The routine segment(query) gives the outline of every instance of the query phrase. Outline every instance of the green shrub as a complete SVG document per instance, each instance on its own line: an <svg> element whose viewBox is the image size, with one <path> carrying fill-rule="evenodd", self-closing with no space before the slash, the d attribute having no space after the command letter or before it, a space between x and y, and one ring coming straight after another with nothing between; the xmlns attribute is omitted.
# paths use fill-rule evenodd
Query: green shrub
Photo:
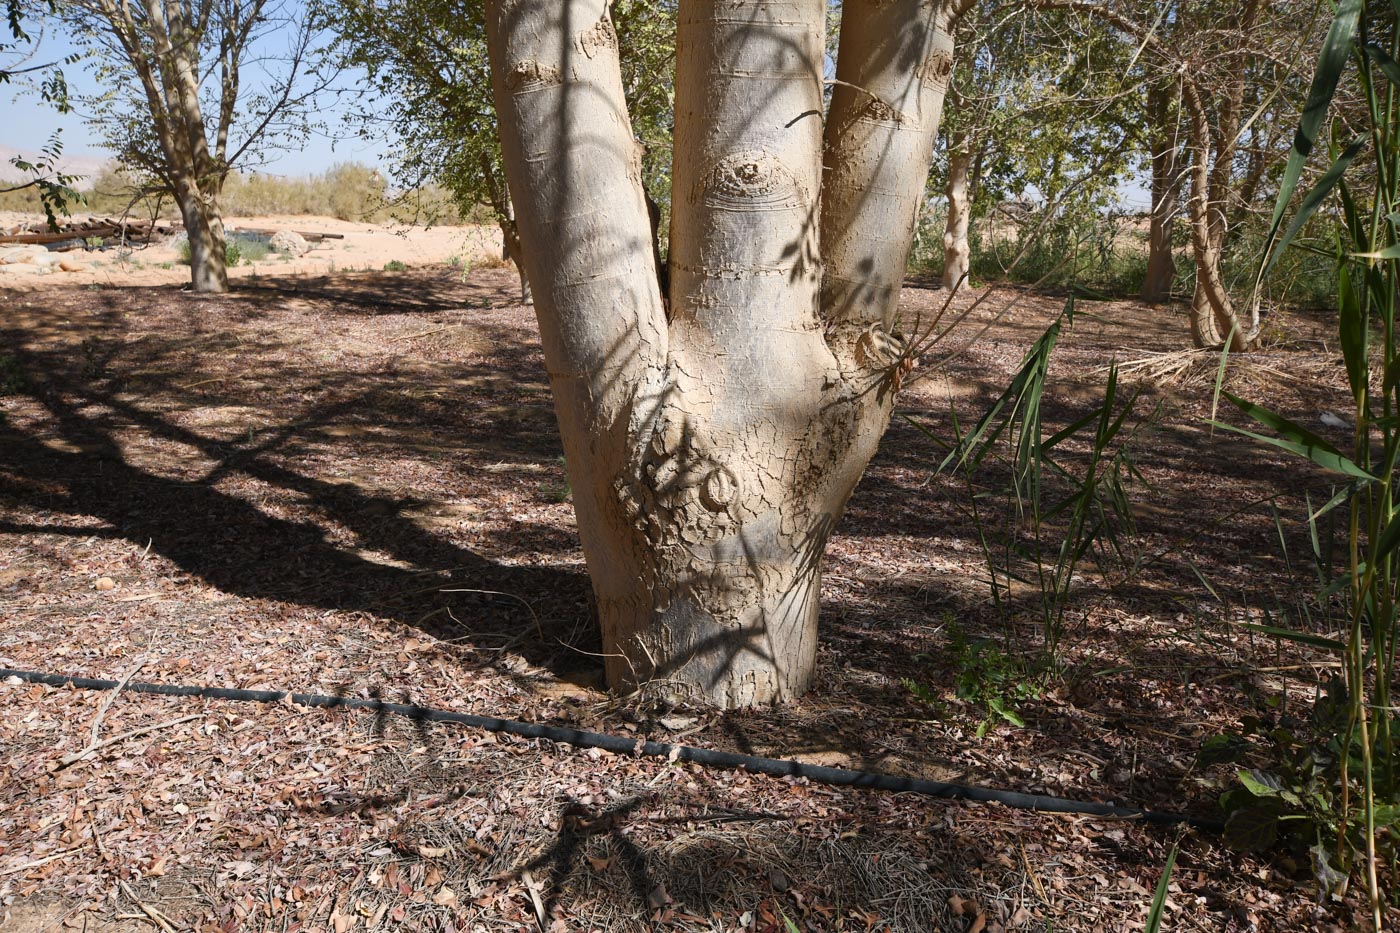
<svg viewBox="0 0 1400 933"><path fill-rule="evenodd" d="M228 268L233 268L245 262L251 263L265 259L273 251L265 239L257 235L236 233L225 236L225 263ZM179 262L184 265L189 265L191 261L191 248L187 238L181 241L178 248Z"/></svg>
<svg viewBox="0 0 1400 933"><path fill-rule="evenodd" d="M1295 455L1302 469L1323 468L1336 476L1337 492L1307 519L1322 585L1311 603L1322 625L1249 624L1248 629L1333 654L1342 671L1319 693L1306 723L1272 715L1247 719L1241 733L1213 737L1202 750L1203 758L1224 763L1253 758L1221 803L1229 813L1226 837L1241 847L1265 848L1282 839L1307 852L1322 896L1343 892L1353 871L1365 878L1374 929L1382 928L1385 901L1396 898L1379 880L1400 861L1400 719L1394 697L1400 641L1400 490L1396 487L1400 450L1400 154L1399 88L1394 58L1400 51L1400 35L1382 33L1390 52L1370 42L1369 24L1379 21L1385 5L1377 0L1340 0L1321 54L1255 275L1262 280L1292 258L1287 250L1311 222L1331 226L1332 279L1336 289L1337 346L1348 385L1340 401L1354 426L1347 451L1277 413L1223 392L1226 398L1256 423L1254 431L1217 423ZM1345 565L1334 580L1319 542L1319 518L1345 514ZM1335 121L1330 147L1321 130L1341 76L1354 63L1358 95ZM1327 151L1331 167L1301 199L1294 197L1308 151ZM1371 164L1348 178L1348 170L1369 142ZM1285 228L1286 208L1296 200L1298 208ZM1331 217L1318 208L1335 203Z"/></svg>
<svg viewBox="0 0 1400 933"><path fill-rule="evenodd" d="M383 266L384 271L395 272L407 271L408 267L404 262L397 260L391 260Z"/></svg>

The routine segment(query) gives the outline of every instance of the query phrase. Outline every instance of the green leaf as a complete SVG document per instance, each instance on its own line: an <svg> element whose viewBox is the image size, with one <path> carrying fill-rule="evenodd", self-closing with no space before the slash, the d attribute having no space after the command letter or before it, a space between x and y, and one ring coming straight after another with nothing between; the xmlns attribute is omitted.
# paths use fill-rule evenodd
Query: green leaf
<svg viewBox="0 0 1400 933"><path fill-rule="evenodd" d="M1350 273L1345 263L1338 267L1338 309L1339 313L1338 332L1346 370L1354 399L1359 404L1365 397L1369 381L1367 350L1368 338L1368 325L1364 306L1352 282Z"/></svg>
<svg viewBox="0 0 1400 933"><path fill-rule="evenodd" d="M1355 139L1334 162L1304 198L1297 213L1287 229L1274 246L1260 275L1261 280L1268 275L1274 265L1298 233L1312 217L1341 179L1365 144L1366 138L1362 136Z"/></svg>
<svg viewBox="0 0 1400 933"><path fill-rule="evenodd" d="M1159 933L1164 913L1170 880L1178 853L1179 845L1174 845L1170 851L1162 874L1156 887L1146 923L1144 933Z"/></svg>
<svg viewBox="0 0 1400 933"><path fill-rule="evenodd" d="M1353 258L1362 259L1389 260L1400 258L1400 242L1379 251L1364 252L1351 254Z"/></svg>
<svg viewBox="0 0 1400 933"><path fill-rule="evenodd" d="M1009 705L1000 697L993 697L988 700L988 706L990 710L1012 725L1023 728L1026 724L1024 720L1014 708Z"/></svg>
<svg viewBox="0 0 1400 933"><path fill-rule="evenodd" d="M1348 876L1332 867L1327 847L1322 842L1318 842L1309 849L1315 878L1318 882L1320 891L1328 895L1341 893L1347 881Z"/></svg>
<svg viewBox="0 0 1400 933"><path fill-rule="evenodd" d="M1379 564L1400 546L1400 512L1396 512L1391 518L1378 537L1370 557L1370 563Z"/></svg>
<svg viewBox="0 0 1400 933"><path fill-rule="evenodd" d="M1374 61L1381 69L1391 84L1400 87L1400 65L1384 49L1373 43L1367 43L1363 50L1366 56Z"/></svg>
<svg viewBox="0 0 1400 933"><path fill-rule="evenodd" d="M1326 649L1335 652L1345 651L1346 643L1335 639L1304 632L1272 626L1261 625L1256 623L1238 623L1241 628L1284 640Z"/></svg>
<svg viewBox="0 0 1400 933"><path fill-rule="evenodd" d="M1208 767L1213 765L1234 763L1239 760L1248 749L1248 744L1242 737L1228 733L1211 736L1204 741L1198 754L1197 762L1202 767Z"/></svg>
<svg viewBox="0 0 1400 933"><path fill-rule="evenodd" d="M1285 439L1270 437L1236 427L1225 422L1210 422L1213 426L1257 440L1303 457L1326 469L1372 482L1376 482L1376 478L1359 467L1354 462L1338 453L1296 443Z"/></svg>
<svg viewBox="0 0 1400 933"><path fill-rule="evenodd" d="M1365 0L1339 0L1332 24L1324 41L1307 99L1279 191L1264 248L1260 274L1256 278L1256 290L1262 277L1265 264L1274 251L1275 243L1287 205L1291 200L1300 178L1302 169L1315 144L1318 134L1334 96L1343 70L1346 64Z"/></svg>
<svg viewBox="0 0 1400 933"><path fill-rule="evenodd" d="M1374 822L1377 827L1390 826L1400 822L1400 805L1381 805L1374 808Z"/></svg>
<svg viewBox="0 0 1400 933"><path fill-rule="evenodd" d="M1222 393L1230 402L1254 419L1289 439L1305 446L1313 446L1334 454L1340 453L1332 444L1314 433L1267 409L1233 395L1227 391Z"/></svg>
<svg viewBox="0 0 1400 933"><path fill-rule="evenodd" d="M1278 838L1280 814L1276 806L1265 804L1245 807L1233 811L1227 819L1224 834L1226 844L1239 851L1263 851L1274 845Z"/></svg>
<svg viewBox="0 0 1400 933"><path fill-rule="evenodd" d="M1257 805L1259 799L1242 787L1233 787L1221 794L1219 802L1221 808L1227 815L1239 809Z"/></svg>
<svg viewBox="0 0 1400 933"><path fill-rule="evenodd" d="M1258 769L1251 769L1238 771L1238 777L1244 787L1257 797L1273 797L1278 795L1285 789L1282 781L1276 776Z"/></svg>
<svg viewBox="0 0 1400 933"><path fill-rule="evenodd" d="M1261 435L1220 422L1213 422L1214 426L1253 438L1307 458L1323 468L1370 481L1375 481L1375 477L1344 456L1328 441L1276 413L1222 390L1222 394L1233 404L1255 420L1279 433L1283 437L1273 438Z"/></svg>

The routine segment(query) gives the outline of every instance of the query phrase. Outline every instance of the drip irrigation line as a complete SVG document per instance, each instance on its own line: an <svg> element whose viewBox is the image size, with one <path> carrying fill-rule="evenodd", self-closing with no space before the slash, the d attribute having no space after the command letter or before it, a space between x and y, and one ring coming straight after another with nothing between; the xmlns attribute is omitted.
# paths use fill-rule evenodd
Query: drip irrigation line
<svg viewBox="0 0 1400 933"><path fill-rule="evenodd" d="M1224 827L1220 821L1183 814L1081 801L1051 796L807 764L797 761L756 756L443 710L379 700L274 691L115 681L0 668L0 679L16 678L27 683L92 690L123 690L157 695L267 703L290 702L305 707L366 710L396 715L419 721L451 723L489 731L630 755L656 757L714 767L743 770L779 777L804 778L814 783L920 794L945 799L993 802L1017 809L1134 820L1163 825L1181 824L1218 831Z"/></svg>

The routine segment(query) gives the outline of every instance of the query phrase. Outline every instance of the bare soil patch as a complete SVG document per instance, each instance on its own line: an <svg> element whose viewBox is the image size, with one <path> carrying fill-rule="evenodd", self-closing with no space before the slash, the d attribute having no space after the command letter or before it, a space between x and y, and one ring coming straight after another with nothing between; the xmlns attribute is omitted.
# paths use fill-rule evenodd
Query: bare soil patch
<svg viewBox="0 0 1400 933"><path fill-rule="evenodd" d="M309 251L299 257L273 252L255 261L246 260L229 269L230 279L254 282L265 276L322 275L345 271L354 272L384 271L391 263L408 267L439 266L454 262L464 269L483 264L498 265L501 254L500 231L490 226L412 226L399 224L344 221L331 217L296 215L225 218L227 232L280 230L332 234L338 238L311 242ZM112 287L188 284L189 266L183 261L177 236L126 249L109 242L100 249L66 251L64 257L85 267L80 271L47 270L47 274L17 274L14 267L0 266L0 288L19 290L98 285ZM46 230L42 216L0 212L0 229L26 222L36 231Z"/></svg>
<svg viewBox="0 0 1400 933"><path fill-rule="evenodd" d="M1208 815L1229 774L1196 766L1198 742L1262 708L1298 708L1330 672L1325 660L1241 632L1236 623L1311 584L1300 524L1304 477L1264 450L1206 427L1215 360L1187 357L1177 379L1143 384L1164 412L1137 457L1147 479L1135 545L1153 559L1130 578L1082 581L1066 685L1021 706L1027 725L974 735L983 714L955 696L949 629L999 634L964 481L932 472L941 454L909 423L896 419L827 555L819 680L811 697L790 707L725 714L646 707L599 692L599 646L532 312L520 306L509 269L345 273L245 277L229 297L192 296L175 285L0 290L0 666L88 676L365 696L781 757ZM1167 914L1171 930L1245 931L1353 929L1355 902L1317 903L1301 865L1234 855L1204 832L833 788L355 714L120 694L99 718L99 737L159 726L63 768L63 758L88 746L104 695L5 683L0 699L0 930L154 927L153 909L177 930L787 930L1126 930L1140 928L1168 849L1182 844ZM928 355L903 409L947 436L950 398L966 420L995 396L1062 300L1007 291L996 295ZM1053 363L1052 419L1064 425L1090 406L1110 360L1154 362L1125 372L1133 380L1175 365L1186 338L1180 310L1085 302ZM1230 364L1227 385L1315 428L1342 378L1322 321L1280 314L1264 351ZM908 317L932 315L944 293L911 286ZM1276 502L1294 565L1284 558L1268 500ZM934 709L903 684L921 682L940 700Z"/></svg>

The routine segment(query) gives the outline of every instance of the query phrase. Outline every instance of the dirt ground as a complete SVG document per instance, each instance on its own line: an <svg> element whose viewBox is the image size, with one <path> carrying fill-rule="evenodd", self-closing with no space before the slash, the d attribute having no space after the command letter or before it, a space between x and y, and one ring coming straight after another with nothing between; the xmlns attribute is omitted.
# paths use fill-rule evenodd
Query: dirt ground
<svg viewBox="0 0 1400 933"><path fill-rule="evenodd" d="M226 217L226 231L233 235L242 230L289 230L301 233L333 234L341 238L309 242L310 250L298 258L271 252L264 260L243 263L229 270L231 280L256 280L264 276L328 274L340 271L381 271L391 262L413 267L457 263L463 267L498 261L501 253L500 231L490 226L444 226L428 227L343 221L331 217L297 216ZM87 266L79 272L54 271L44 275L13 275L0 265L0 287L21 290L59 286L144 286L182 284L190 279L174 238L164 238L126 250L109 245L107 249L66 251L63 255ZM0 230L26 223L37 232L45 230L43 217L0 211Z"/></svg>
<svg viewBox="0 0 1400 933"><path fill-rule="evenodd" d="M1300 710L1332 671L1329 659L1246 633L1238 624L1299 600L1314 584L1300 515L1328 484L1238 437L1207 429L1217 357L1188 353L1181 310L1084 301L1051 366L1050 430L1087 412L1116 359L1144 414L1162 408L1138 440L1137 526L1124 534L1130 567L1082 568L1067 617L1066 677L1018 704L1024 727L996 721L979 737L987 710L958 692L957 643L1012 634L1011 648L1035 643L1035 611L1020 587L1003 610L991 598L980 534L996 508L961 476L934 472L943 453L908 421L897 417L826 555L818 681L810 697L792 706L731 713L653 707L600 692L599 646L534 322L508 269L352 272L346 262L332 274L245 275L228 297L193 296L171 282L0 291L0 667L96 677L359 696L834 765L1211 816L1231 772L1195 763L1201 740L1263 710ZM306 930L1109 931L1141 929L1169 848L1181 845L1163 928L1181 931L1351 930L1360 922L1356 897L1318 900L1304 864L1232 853L1213 832L810 784L349 712L101 693L6 683L0 697L0 931L54 929ZM992 400L1064 299L993 291L925 355L900 410L943 438ZM1275 314L1260 352L1230 362L1225 384L1318 430L1343 378L1322 319ZM928 326L945 294L912 282L904 303L907 330ZM1000 483L992 468L971 484L986 494Z"/></svg>

